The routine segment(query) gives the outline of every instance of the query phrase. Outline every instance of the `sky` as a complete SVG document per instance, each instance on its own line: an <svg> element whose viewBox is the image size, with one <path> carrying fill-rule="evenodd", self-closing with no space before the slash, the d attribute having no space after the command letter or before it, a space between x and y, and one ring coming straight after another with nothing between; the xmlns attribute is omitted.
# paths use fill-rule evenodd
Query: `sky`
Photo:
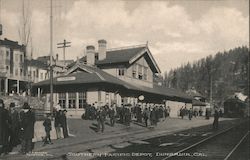
<svg viewBox="0 0 250 160"><path fill-rule="evenodd" d="M220 51L222 52L240 46L249 45L249 0L139 0L53 0L53 54L59 54L59 59L63 59L62 49L58 49L56 44L61 42L65 39L71 42L71 47L66 49L66 59L75 59L84 55L86 46L91 45L97 46L97 40L102 39L107 40L107 47L110 48L124 47L134 45L146 44L148 42L149 48L160 68L162 72L168 71L172 68L176 68L189 62L193 62L210 55L214 55ZM34 58L41 56L48 55L50 50L49 44L50 40L50 22L50 0L1 0L0 21L3 25L3 34L0 38L7 38L21 43L19 32L21 21L22 2L24 1L25 7L28 12L30 17L33 54Z"/></svg>

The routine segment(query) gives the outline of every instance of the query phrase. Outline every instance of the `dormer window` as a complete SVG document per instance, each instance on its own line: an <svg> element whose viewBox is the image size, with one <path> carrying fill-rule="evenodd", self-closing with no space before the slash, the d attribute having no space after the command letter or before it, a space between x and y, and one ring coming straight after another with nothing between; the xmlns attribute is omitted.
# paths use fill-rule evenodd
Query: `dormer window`
<svg viewBox="0 0 250 160"><path fill-rule="evenodd" d="M125 68L119 68L118 71L118 75L120 76L124 76L125 74Z"/></svg>
<svg viewBox="0 0 250 160"><path fill-rule="evenodd" d="M135 63L132 67L132 77L135 78L136 78L137 74L137 65Z"/></svg>
<svg viewBox="0 0 250 160"><path fill-rule="evenodd" d="M143 78L143 70L142 72L143 68L141 65L138 65L138 79L142 80Z"/></svg>

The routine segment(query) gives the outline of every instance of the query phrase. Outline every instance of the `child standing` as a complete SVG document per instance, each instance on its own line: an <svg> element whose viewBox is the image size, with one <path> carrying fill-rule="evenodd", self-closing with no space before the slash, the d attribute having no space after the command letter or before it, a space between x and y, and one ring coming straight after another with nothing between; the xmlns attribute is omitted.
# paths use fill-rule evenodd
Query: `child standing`
<svg viewBox="0 0 250 160"><path fill-rule="evenodd" d="M47 113L46 118L43 123L44 129L45 127L46 136L44 140L44 145L49 144L53 144L51 141L50 135L51 127L51 121L49 113L48 115Z"/></svg>

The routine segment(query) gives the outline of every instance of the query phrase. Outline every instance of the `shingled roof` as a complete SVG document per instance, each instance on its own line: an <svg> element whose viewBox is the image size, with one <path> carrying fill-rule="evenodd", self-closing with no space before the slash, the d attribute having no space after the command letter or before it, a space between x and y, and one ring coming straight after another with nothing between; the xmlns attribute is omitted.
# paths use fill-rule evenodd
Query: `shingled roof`
<svg viewBox="0 0 250 160"><path fill-rule="evenodd" d="M198 100L194 99L192 101L192 105L195 106L206 106L205 102L202 102Z"/></svg>
<svg viewBox="0 0 250 160"><path fill-rule="evenodd" d="M75 70L80 69L83 71L79 72L69 72L69 74L62 76L61 76L54 78L53 83L56 86L72 85L89 84L94 84L103 83L116 85L128 90L147 93L155 95L164 96L170 99L173 99L186 102L190 102L192 101L192 97L190 97L186 94L174 89L168 88L161 86L154 85L153 88L151 88L143 86L135 85L128 83L113 76L96 67L94 67L82 64L77 64L79 68L75 67L74 70L77 71ZM37 83L33 85L35 88L49 86L50 82L50 80L46 80Z"/></svg>
<svg viewBox="0 0 250 160"><path fill-rule="evenodd" d="M115 49L107 50L106 55L106 59L102 60L96 61L96 64L97 66L102 68L103 66L114 65L127 64L129 65L132 64L138 59L143 56L149 64L149 65L153 72L158 73L162 72L161 71L151 53L147 45L137 45L139 46L134 46L121 48Z"/></svg>
<svg viewBox="0 0 250 160"><path fill-rule="evenodd" d="M92 83L101 83L99 82L111 83L120 85L124 85L123 84L124 82L117 78L105 72L100 69L95 67L91 67L83 64L79 64L79 67L86 71L78 72L73 72L69 74L62 76L61 76L54 78L53 83L55 85L77 84ZM50 80L47 80L39 82L33 85L36 87L40 87L44 85L48 85L50 84ZM124 84L126 87L130 87L125 85L127 85L129 84Z"/></svg>
<svg viewBox="0 0 250 160"><path fill-rule="evenodd" d="M108 51L106 53L106 59L102 60L96 62L97 65L109 64L120 63L128 63L130 60L132 58L138 54L140 52L144 50L145 50L146 47L144 46L138 46L140 47L131 48L127 48Z"/></svg>

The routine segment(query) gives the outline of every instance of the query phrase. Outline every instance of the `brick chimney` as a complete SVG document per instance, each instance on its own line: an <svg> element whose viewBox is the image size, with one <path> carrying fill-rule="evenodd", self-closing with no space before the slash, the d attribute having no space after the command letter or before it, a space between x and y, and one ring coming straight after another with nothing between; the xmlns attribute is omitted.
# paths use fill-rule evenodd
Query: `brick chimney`
<svg viewBox="0 0 250 160"><path fill-rule="evenodd" d="M86 60L88 65L95 65L95 47L91 45L90 45L86 47L86 58L87 56Z"/></svg>
<svg viewBox="0 0 250 160"><path fill-rule="evenodd" d="M98 41L98 57L99 59L97 60L102 60L106 59L106 47L107 41L103 39L99 40Z"/></svg>

